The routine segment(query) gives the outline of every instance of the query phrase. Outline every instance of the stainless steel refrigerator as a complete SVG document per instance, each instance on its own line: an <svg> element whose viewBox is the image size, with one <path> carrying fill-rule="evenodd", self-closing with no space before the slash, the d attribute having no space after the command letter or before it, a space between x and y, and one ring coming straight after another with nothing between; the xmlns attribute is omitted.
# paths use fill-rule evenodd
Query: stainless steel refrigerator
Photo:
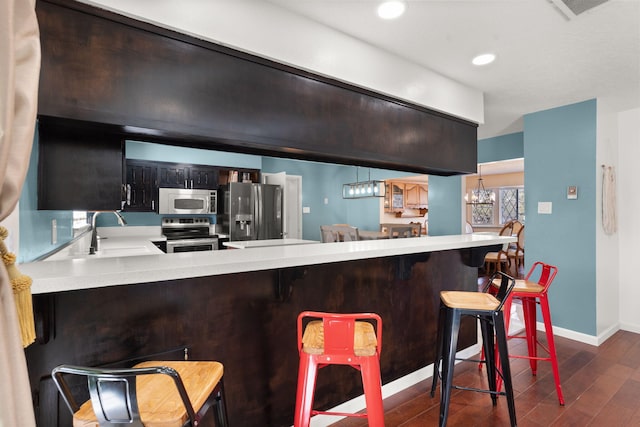
<svg viewBox="0 0 640 427"><path fill-rule="evenodd" d="M220 188L222 194L218 200L224 205L218 210L217 223L222 225L222 230L229 234L230 241L278 239L283 237L282 232L283 225L282 218L282 190L280 186L274 185L251 183L231 183Z"/></svg>

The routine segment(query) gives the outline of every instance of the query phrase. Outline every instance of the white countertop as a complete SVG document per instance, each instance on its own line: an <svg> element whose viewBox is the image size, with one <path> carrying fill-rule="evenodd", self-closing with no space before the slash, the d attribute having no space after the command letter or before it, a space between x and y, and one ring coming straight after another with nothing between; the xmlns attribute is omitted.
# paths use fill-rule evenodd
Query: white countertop
<svg viewBox="0 0 640 427"><path fill-rule="evenodd" d="M513 237L470 234L463 235L435 236L396 239L314 244L306 244L264 247L244 251L230 250L118 257L84 258L60 261L43 261L21 264L19 270L33 279L32 294L38 294L121 285L172 280L194 277L199 277L309 265L455 249L477 247L495 244L506 244L517 240Z"/></svg>
<svg viewBox="0 0 640 427"><path fill-rule="evenodd" d="M240 249L267 247L279 246L294 245L306 244L321 243L318 241L298 239L284 238L282 239L270 239L264 240L242 241L236 241L224 242L223 245L230 248Z"/></svg>

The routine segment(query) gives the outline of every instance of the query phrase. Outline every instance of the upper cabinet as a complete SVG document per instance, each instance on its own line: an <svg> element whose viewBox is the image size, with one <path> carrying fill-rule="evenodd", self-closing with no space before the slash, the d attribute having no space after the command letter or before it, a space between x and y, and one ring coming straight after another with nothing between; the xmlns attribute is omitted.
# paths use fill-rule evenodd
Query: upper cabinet
<svg viewBox="0 0 640 427"><path fill-rule="evenodd" d="M87 121L109 125L126 135L126 139L149 140L195 147L413 172L447 175L475 173L477 168L477 124L338 80L143 22L77 1L65 0L38 0L36 4L42 53L38 103L38 115ZM391 141L402 141L402 151L398 149Z"/></svg>
<svg viewBox="0 0 640 427"><path fill-rule="evenodd" d="M158 204L159 188L215 189L228 183L230 178L235 181L248 180L259 182L261 172L257 169L234 169L224 166L218 166L176 163L157 161L126 159L126 167L125 196L123 207L124 211L134 211L157 212Z"/></svg>
<svg viewBox="0 0 640 427"><path fill-rule="evenodd" d="M52 123L41 119L38 124L39 138L38 189L38 210L83 210L92 211L121 209L121 203L123 199L124 143L119 135L96 131L95 127L88 129L61 122Z"/></svg>
<svg viewBox="0 0 640 427"><path fill-rule="evenodd" d="M213 166L181 164L163 163L158 163L158 175L159 187L164 188L210 189L215 189L218 185L218 168Z"/></svg>
<svg viewBox="0 0 640 427"><path fill-rule="evenodd" d="M427 185L421 184L413 184L409 183L405 185L405 198L406 196L405 206L409 208L424 208L428 207L428 189Z"/></svg>
<svg viewBox="0 0 640 427"><path fill-rule="evenodd" d="M405 209L424 209L428 208L428 184L399 182L394 182L386 181L386 194L384 204L385 212L401 212Z"/></svg>
<svg viewBox="0 0 640 427"><path fill-rule="evenodd" d="M127 211L155 211L158 202L158 185L157 176L158 170L157 163L146 161L130 159L126 161L126 178L125 191L126 195L123 209Z"/></svg>

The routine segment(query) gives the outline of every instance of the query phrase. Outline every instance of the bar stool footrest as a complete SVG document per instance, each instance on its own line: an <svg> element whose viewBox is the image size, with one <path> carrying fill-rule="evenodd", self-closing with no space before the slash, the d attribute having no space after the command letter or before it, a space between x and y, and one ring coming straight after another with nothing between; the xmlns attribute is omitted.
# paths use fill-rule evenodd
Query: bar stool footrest
<svg viewBox="0 0 640 427"><path fill-rule="evenodd" d="M486 389L481 389L477 388L452 385L451 387L458 390L470 391L482 393L495 395L498 396L506 396L506 392L502 391L493 391Z"/></svg>
<svg viewBox="0 0 640 427"><path fill-rule="evenodd" d="M325 411L321 411L312 410L310 415L319 415L340 416L350 417L361 418L367 418L367 414L365 413L347 413L341 412Z"/></svg>

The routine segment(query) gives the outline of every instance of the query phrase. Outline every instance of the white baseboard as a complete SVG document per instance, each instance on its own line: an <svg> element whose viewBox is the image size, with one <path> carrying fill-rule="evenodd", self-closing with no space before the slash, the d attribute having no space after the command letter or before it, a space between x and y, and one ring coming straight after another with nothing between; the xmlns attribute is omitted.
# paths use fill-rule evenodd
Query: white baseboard
<svg viewBox="0 0 640 427"><path fill-rule="evenodd" d="M622 330L640 334L640 325L623 322L618 327Z"/></svg>
<svg viewBox="0 0 640 427"><path fill-rule="evenodd" d="M553 328L554 335L595 346L599 346L600 345L614 334L620 329L619 325L614 325L606 330L602 333L596 336L586 334L563 328L555 326ZM537 331L545 331L544 323L540 322L537 322Z"/></svg>

